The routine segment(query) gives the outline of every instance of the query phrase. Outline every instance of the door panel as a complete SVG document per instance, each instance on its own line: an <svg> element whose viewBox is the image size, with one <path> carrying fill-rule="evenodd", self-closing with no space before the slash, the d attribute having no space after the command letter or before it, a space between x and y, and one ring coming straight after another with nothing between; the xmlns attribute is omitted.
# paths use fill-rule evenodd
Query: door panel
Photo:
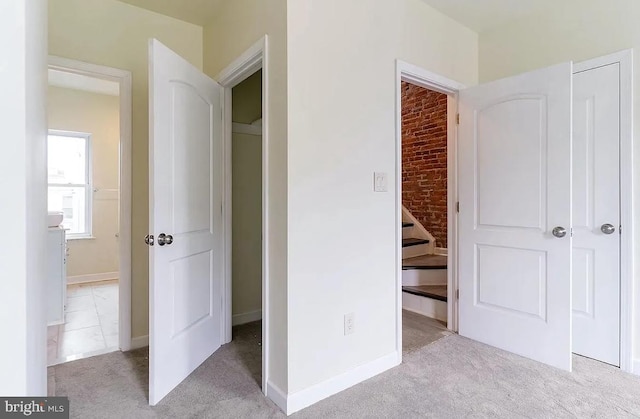
<svg viewBox="0 0 640 419"><path fill-rule="evenodd" d="M460 334L467 337L567 370L571 369L571 240L569 232L571 224L571 152L572 64L568 63L466 89L460 93L459 172L460 229L459 233L460 293ZM557 226L565 227L567 235L558 239L551 232Z"/></svg>
<svg viewBox="0 0 640 419"><path fill-rule="evenodd" d="M150 337L149 396L150 404L155 405L216 350L221 345L221 286L222 276L221 239L221 165L217 164L222 144L222 106L220 86L156 40L151 40L150 48L150 232L155 235L156 244L150 247ZM172 236L174 242L162 245L161 233Z"/></svg>
<svg viewBox="0 0 640 419"><path fill-rule="evenodd" d="M620 92L619 63L574 74L573 218L574 221L573 260L575 268L573 274L573 352L619 366L620 274L619 266L620 250L620 237L618 229L620 224L619 146L620 142ZM604 234L601 230L602 224L611 224L616 229L612 234Z"/></svg>

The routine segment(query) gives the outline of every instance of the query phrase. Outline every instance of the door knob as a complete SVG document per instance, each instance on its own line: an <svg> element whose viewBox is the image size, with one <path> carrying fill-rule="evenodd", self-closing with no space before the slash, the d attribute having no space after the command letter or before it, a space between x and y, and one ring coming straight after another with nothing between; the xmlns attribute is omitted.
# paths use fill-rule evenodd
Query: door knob
<svg viewBox="0 0 640 419"><path fill-rule="evenodd" d="M562 238L566 236L567 232L565 228L560 226L556 226L552 231L553 236L554 236L557 238Z"/></svg>
<svg viewBox="0 0 640 419"><path fill-rule="evenodd" d="M602 233L609 235L614 233L615 231L615 227L611 224L606 223L608 224L602 224L601 229Z"/></svg>
<svg viewBox="0 0 640 419"><path fill-rule="evenodd" d="M154 236L152 235L146 235L145 238L145 243L150 246L153 246L154 244Z"/></svg>
<svg viewBox="0 0 640 419"><path fill-rule="evenodd" d="M173 236L171 235L167 235L163 233L162 233L158 236L157 241L159 246L170 245L173 243Z"/></svg>

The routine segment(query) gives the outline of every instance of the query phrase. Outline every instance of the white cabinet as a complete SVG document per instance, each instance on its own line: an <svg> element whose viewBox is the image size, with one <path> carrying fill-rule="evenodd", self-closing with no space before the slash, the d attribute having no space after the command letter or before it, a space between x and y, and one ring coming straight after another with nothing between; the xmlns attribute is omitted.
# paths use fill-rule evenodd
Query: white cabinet
<svg viewBox="0 0 640 419"><path fill-rule="evenodd" d="M64 323L64 314L66 303L66 239L65 230L57 227L48 229L47 240L47 293L46 297L47 303L47 320L49 325L61 324Z"/></svg>

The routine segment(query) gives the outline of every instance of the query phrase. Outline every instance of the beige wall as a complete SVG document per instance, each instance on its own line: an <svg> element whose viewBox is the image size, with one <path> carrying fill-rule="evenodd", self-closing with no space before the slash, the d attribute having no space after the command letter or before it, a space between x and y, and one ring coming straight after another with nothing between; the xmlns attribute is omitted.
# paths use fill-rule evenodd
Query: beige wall
<svg viewBox="0 0 640 419"><path fill-rule="evenodd" d="M268 340L268 379L283 391L287 391L287 231L287 44L287 0L234 0L225 2L218 14L218 18L204 28L204 50L205 72L215 78L221 71L266 34L269 36L267 88L270 93L268 104L270 111L267 120L269 136L267 150L268 156L268 183L269 195L267 228L273 233L268 238L266 243L269 248L268 273L270 278L269 303L269 312L270 324Z"/></svg>
<svg viewBox="0 0 640 419"><path fill-rule="evenodd" d="M635 0L567 0L554 3L554 8L538 15L520 19L482 34L480 38L480 75L483 82L571 60L576 62L608 54L625 49L635 48L636 60L640 49L640 3ZM634 121L636 145L634 149L635 166L634 171L635 189L634 198L636 235L633 242L640 243L640 178L640 147L637 140L640 136L640 68L636 64L634 78L634 110ZM640 328L640 262L640 246L635 246L635 293L634 297L635 313L635 364L640 373Z"/></svg>
<svg viewBox="0 0 640 419"><path fill-rule="evenodd" d="M396 355L396 308L397 300L395 255L396 168L396 59L400 59L468 85L477 83L478 35L418 0L293 0L288 2L288 248L289 394L294 393L384 357ZM385 193L373 193L373 172L387 172L390 189ZM346 313L355 313L355 333L344 337L343 320Z"/></svg>
<svg viewBox="0 0 640 419"><path fill-rule="evenodd" d="M244 314L262 310L262 154L262 136L234 133L232 137L232 206L233 210L232 223L232 311L233 315Z"/></svg>
<svg viewBox="0 0 640 419"><path fill-rule="evenodd" d="M94 192L92 206L92 229L93 239L68 240L69 254L67 264L67 277L82 275L117 272L119 268L118 259L118 242L116 236L118 232L119 142L119 97L49 86L48 93L48 115L49 129L91 133L92 167L92 177Z"/></svg>
<svg viewBox="0 0 640 419"><path fill-rule="evenodd" d="M148 39L155 37L199 68L202 68L202 31L201 27L138 8L113 0L49 0L49 53L55 55L132 71L133 80L133 124L132 147L133 151L132 236L132 337L148 335L148 249L142 239L148 232L148 80Z"/></svg>
<svg viewBox="0 0 640 419"><path fill-rule="evenodd" d="M246 124L250 124L261 118L262 112L262 71L258 71L233 89L232 96L232 121Z"/></svg>

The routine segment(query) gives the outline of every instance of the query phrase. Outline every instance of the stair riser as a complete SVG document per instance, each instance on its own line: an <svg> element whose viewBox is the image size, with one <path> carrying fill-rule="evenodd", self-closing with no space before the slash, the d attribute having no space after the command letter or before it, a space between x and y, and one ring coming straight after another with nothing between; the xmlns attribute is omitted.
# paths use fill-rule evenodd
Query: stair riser
<svg viewBox="0 0 640 419"><path fill-rule="evenodd" d="M446 285L448 281L446 269L436 269L424 270L410 269L402 271L402 286L409 286L432 285Z"/></svg>
<svg viewBox="0 0 640 419"><path fill-rule="evenodd" d="M447 321L447 303L437 300L432 299L427 297L419 296L403 292L402 299L403 297L403 309L427 316L445 322Z"/></svg>
<svg viewBox="0 0 640 419"><path fill-rule="evenodd" d="M428 254L430 249L429 244L421 244L413 246L403 247L402 252L402 257L403 259L420 256Z"/></svg>

